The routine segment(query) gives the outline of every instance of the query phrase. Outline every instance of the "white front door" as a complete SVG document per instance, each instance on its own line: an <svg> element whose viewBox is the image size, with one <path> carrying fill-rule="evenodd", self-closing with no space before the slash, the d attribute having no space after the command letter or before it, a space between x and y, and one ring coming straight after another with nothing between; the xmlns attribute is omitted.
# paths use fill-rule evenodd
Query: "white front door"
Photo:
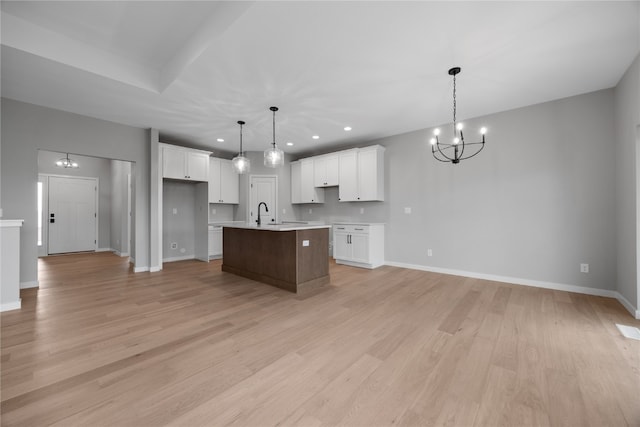
<svg viewBox="0 0 640 427"><path fill-rule="evenodd" d="M263 204L260 208L260 216L262 224L273 223L277 223L277 176L266 176L252 175L250 178L250 201L248 209L249 213L249 222L255 223L258 217L258 206L262 201L267 205L268 213Z"/></svg>
<svg viewBox="0 0 640 427"><path fill-rule="evenodd" d="M92 178L58 177L50 176L49 181L49 202L47 219L49 232L48 247L48 253L53 254L96 250L97 246L97 180Z"/></svg>

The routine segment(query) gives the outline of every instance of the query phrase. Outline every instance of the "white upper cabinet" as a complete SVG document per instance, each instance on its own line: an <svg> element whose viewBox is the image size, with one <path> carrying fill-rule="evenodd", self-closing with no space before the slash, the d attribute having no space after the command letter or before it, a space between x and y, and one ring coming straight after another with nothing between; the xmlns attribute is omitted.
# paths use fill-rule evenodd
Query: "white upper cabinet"
<svg viewBox="0 0 640 427"><path fill-rule="evenodd" d="M358 150L356 149L344 151L339 153L339 180L338 201L358 201Z"/></svg>
<svg viewBox="0 0 640 427"><path fill-rule="evenodd" d="M300 161L290 162L291 172L291 204L298 204L302 203L301 184L301 165Z"/></svg>
<svg viewBox="0 0 640 427"><path fill-rule="evenodd" d="M336 153L314 157L314 187L322 187L337 186L339 182L339 157Z"/></svg>
<svg viewBox="0 0 640 427"><path fill-rule="evenodd" d="M358 149L358 165L357 170L358 180L358 200L363 201L384 201L384 147L378 145L369 147Z"/></svg>
<svg viewBox="0 0 640 427"><path fill-rule="evenodd" d="M310 158L294 162L291 162L291 204L316 203L324 203L324 189L314 187L314 160Z"/></svg>
<svg viewBox="0 0 640 427"><path fill-rule="evenodd" d="M239 175L234 171L230 160L211 157L209 159L209 203L232 204L239 204Z"/></svg>
<svg viewBox="0 0 640 427"><path fill-rule="evenodd" d="M162 176L165 178L207 182L209 178L209 152L164 144L161 144L162 148Z"/></svg>
<svg viewBox="0 0 640 427"><path fill-rule="evenodd" d="M301 176L300 180L301 188L301 203L324 203L324 190L320 188L316 188L314 184L314 160L312 159L305 159L301 160Z"/></svg>

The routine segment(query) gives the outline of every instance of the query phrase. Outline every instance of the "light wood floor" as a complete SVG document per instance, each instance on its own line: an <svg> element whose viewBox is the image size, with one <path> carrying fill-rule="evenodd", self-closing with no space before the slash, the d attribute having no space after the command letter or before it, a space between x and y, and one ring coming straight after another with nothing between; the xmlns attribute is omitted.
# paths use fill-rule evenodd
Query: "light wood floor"
<svg viewBox="0 0 640 427"><path fill-rule="evenodd" d="M220 262L185 261L166 264L162 273L132 273L125 260L108 253L50 257L40 261L40 289L22 292L23 310L1 314L2 425L43 426L155 426L290 425L417 426L440 425L462 426L527 425L580 426L640 426L640 341L623 339L614 323L640 326L616 300L389 267L371 271L332 264L330 287L306 298L220 271Z"/></svg>

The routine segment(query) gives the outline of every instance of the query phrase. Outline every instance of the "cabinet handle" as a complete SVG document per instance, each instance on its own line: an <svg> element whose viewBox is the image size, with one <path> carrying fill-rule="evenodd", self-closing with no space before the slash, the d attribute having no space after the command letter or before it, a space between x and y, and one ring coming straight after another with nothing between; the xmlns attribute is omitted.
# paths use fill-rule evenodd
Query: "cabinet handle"
<svg viewBox="0 0 640 427"><path fill-rule="evenodd" d="M363 231L365 229L359 228L355 228L355 230L359 231Z"/></svg>

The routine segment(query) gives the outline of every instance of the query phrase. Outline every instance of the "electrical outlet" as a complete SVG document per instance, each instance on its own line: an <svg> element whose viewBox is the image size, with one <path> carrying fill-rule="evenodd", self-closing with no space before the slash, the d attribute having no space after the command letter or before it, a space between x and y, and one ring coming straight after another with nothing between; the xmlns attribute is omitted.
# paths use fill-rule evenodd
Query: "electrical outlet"
<svg viewBox="0 0 640 427"><path fill-rule="evenodd" d="M214 207L211 212L214 216L217 212L217 211Z"/></svg>
<svg viewBox="0 0 640 427"><path fill-rule="evenodd" d="M407 214L411 214L412 212L412 211L411 207L405 207L404 209L404 213Z"/></svg>
<svg viewBox="0 0 640 427"><path fill-rule="evenodd" d="M171 245L171 249L177 249L177 242L172 242Z"/></svg>
<svg viewBox="0 0 640 427"><path fill-rule="evenodd" d="M173 212L174 215L177 214L177 208L173 208L172 212Z"/></svg>
<svg viewBox="0 0 640 427"><path fill-rule="evenodd" d="M286 214L286 210L284 207L282 210L283 215L284 214Z"/></svg>
<svg viewBox="0 0 640 427"><path fill-rule="evenodd" d="M581 263L583 264L580 264L580 272L585 273L589 273L589 264L585 263Z"/></svg>
<svg viewBox="0 0 640 427"><path fill-rule="evenodd" d="M428 257L432 257L433 256L433 252L432 249L428 249L427 253Z"/></svg>

